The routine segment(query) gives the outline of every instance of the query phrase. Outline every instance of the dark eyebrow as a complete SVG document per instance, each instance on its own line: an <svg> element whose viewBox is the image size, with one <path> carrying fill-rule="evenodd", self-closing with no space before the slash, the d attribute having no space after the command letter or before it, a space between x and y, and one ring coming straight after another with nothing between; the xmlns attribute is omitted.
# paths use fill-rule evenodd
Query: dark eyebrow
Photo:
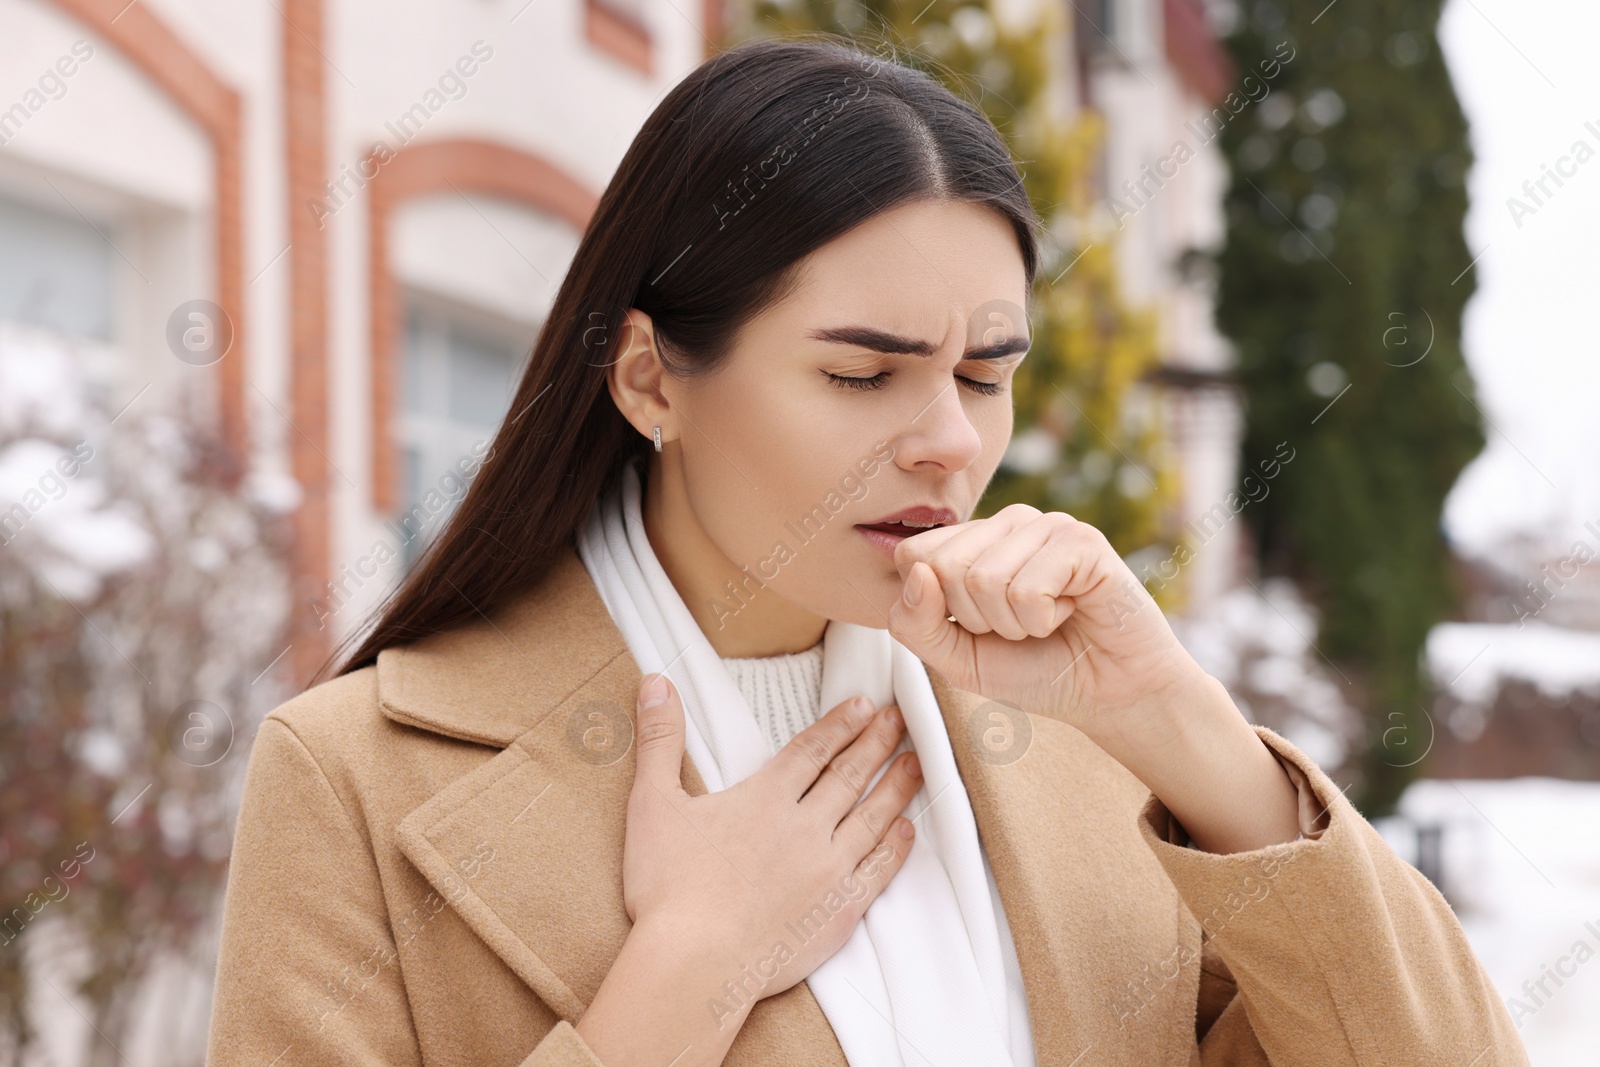
<svg viewBox="0 0 1600 1067"><path fill-rule="evenodd" d="M934 354L936 347L933 342L901 336L866 326L846 326L815 329L807 335L813 339L859 347L886 354L906 354L926 357ZM1031 337L1015 336L988 346L968 349L963 356L963 360L993 360L1028 351L1031 346Z"/></svg>

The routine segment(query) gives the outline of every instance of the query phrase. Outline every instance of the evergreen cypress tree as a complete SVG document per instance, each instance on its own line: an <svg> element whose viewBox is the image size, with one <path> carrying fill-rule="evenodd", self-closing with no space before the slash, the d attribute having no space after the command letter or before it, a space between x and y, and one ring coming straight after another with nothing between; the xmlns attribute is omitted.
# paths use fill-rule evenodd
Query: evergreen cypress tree
<svg viewBox="0 0 1600 1067"><path fill-rule="evenodd" d="M1484 441L1474 387L1460 354L1460 313L1475 284L1462 229L1467 203L1463 177L1471 158L1464 119L1435 37L1442 0L1335 0L1334 4L1244 0L1228 46L1240 71L1250 71L1287 41L1293 51L1269 91L1224 125L1220 138L1234 176L1227 197L1228 239L1220 260L1218 325L1235 344L1248 415L1241 456L1247 465L1287 440L1298 456L1269 497L1248 510L1263 571L1293 576L1323 613L1317 646L1351 685L1346 697L1367 716L1369 739L1355 770L1357 803L1371 815L1390 809L1431 743L1434 729L1419 661L1429 627L1452 610L1456 592L1440 525L1444 497Z"/></svg>

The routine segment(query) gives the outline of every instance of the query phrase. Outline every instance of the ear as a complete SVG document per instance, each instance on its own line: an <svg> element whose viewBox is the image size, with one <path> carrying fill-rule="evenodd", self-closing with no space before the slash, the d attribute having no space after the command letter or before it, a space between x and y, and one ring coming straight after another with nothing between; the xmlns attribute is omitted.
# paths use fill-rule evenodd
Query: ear
<svg viewBox="0 0 1600 1067"><path fill-rule="evenodd" d="M662 388L667 375L659 357L651 317L635 308L629 308L625 314L615 350L608 368L608 388L618 409L632 426L648 439L653 439L654 427L661 426L663 441L677 438L671 405Z"/></svg>

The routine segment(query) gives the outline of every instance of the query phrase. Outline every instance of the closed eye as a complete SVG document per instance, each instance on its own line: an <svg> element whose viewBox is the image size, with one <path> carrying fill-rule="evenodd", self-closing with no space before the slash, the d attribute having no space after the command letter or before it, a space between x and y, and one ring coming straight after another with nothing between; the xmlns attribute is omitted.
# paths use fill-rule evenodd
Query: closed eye
<svg viewBox="0 0 1600 1067"><path fill-rule="evenodd" d="M884 387L890 376L890 371L881 371L871 376L865 377L843 376L824 371L830 381L841 388L869 390ZM995 382L985 382L957 375L958 379L979 395L994 396L1004 391L1003 383Z"/></svg>

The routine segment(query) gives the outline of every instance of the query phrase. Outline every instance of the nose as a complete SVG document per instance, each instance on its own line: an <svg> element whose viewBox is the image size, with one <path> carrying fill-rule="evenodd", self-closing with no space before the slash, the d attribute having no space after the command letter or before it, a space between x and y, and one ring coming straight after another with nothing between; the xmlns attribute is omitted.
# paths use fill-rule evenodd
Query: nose
<svg viewBox="0 0 1600 1067"><path fill-rule="evenodd" d="M948 472L963 470L982 453L982 441L978 431L966 412L958 384L952 380L944 384L937 396L928 401L920 412L914 414L902 429L895 451L896 461L909 470L930 463Z"/></svg>

